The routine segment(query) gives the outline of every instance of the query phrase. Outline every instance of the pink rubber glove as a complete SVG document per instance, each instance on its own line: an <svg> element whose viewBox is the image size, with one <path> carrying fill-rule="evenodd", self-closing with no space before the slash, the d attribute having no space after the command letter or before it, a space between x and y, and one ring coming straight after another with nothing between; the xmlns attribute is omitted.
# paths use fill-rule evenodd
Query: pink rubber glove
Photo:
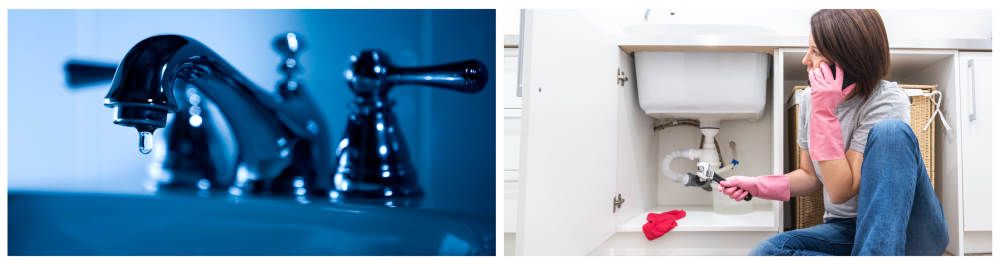
<svg viewBox="0 0 1000 265"><path fill-rule="evenodd" d="M755 197L763 199L783 201L788 201L790 197L790 178L786 175L767 175L757 177L735 176L727 178L726 181L721 182L717 185L717 189L738 202L743 200L748 193Z"/></svg>
<svg viewBox="0 0 1000 265"><path fill-rule="evenodd" d="M844 143L839 119L834 115L834 111L842 99L854 88L855 83L841 91L844 71L837 66L836 75L832 74L827 63L821 61L821 67L811 70L808 74L811 86L811 105L809 137L809 150L812 161L821 161L841 159L845 157Z"/></svg>

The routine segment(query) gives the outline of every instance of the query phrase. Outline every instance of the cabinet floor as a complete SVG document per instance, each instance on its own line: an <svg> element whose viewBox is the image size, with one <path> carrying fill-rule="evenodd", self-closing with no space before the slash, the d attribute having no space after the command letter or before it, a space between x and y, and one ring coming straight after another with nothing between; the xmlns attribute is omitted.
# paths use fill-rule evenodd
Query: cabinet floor
<svg viewBox="0 0 1000 265"><path fill-rule="evenodd" d="M713 205L658 205L624 222L617 226L617 232L642 232L642 226L647 222L646 218L649 213L660 213L675 210L683 210L687 213L685 217L677 221L678 226L671 231L777 231L775 220L776 218L771 204L753 204L753 211L747 214L737 215L725 215L713 213Z"/></svg>

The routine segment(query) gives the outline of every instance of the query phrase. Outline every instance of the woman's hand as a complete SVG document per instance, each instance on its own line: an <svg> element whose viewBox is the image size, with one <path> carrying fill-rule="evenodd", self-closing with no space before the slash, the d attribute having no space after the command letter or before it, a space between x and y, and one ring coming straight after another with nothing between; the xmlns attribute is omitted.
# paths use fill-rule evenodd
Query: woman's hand
<svg viewBox="0 0 1000 265"><path fill-rule="evenodd" d="M718 184L717 189L738 202L743 200L746 195L749 194L762 199L788 201L790 197L790 181L788 175L770 175L756 177L736 176L730 177Z"/></svg>
<svg viewBox="0 0 1000 265"><path fill-rule="evenodd" d="M855 87L855 83L843 90L843 70L838 67L835 75L830 71L829 66L826 62L821 62L821 68L810 70L809 75L811 87L809 143L810 155L813 161L821 161L841 159L845 157L843 138L839 119L833 113L840 101Z"/></svg>
<svg viewBox="0 0 1000 265"><path fill-rule="evenodd" d="M830 71L828 63L821 62L820 67L809 72L811 88L810 99L809 152L812 161L819 161L819 170L824 176L824 182L832 203L839 204L845 202L858 193L859 187L860 167L862 154L852 150L851 160L846 158L843 136L839 119L834 114L836 107L855 86L853 84L842 90L844 71L837 66L836 76Z"/></svg>

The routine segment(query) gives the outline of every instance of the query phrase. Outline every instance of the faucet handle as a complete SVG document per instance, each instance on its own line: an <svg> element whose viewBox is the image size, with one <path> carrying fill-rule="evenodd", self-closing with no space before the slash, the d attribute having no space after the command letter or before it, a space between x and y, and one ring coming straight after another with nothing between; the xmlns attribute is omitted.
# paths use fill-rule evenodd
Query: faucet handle
<svg viewBox="0 0 1000 265"><path fill-rule="evenodd" d="M476 93L482 90L488 82L489 76L488 70L484 64L477 60L471 60L441 65L424 67L399 67L392 65L385 52L369 50L350 56L351 63L344 75L351 89L360 96L365 96L374 93L384 96L392 86L404 84L424 85L443 88L466 93Z"/></svg>

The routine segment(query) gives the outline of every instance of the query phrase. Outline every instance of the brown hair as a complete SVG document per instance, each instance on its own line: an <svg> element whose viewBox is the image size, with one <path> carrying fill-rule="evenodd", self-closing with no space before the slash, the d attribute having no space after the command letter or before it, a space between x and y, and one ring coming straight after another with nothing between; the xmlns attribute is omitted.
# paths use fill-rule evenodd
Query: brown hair
<svg viewBox="0 0 1000 265"><path fill-rule="evenodd" d="M890 65L889 49L885 27L879 13L873 9L824 9L815 13L810 20L811 31L816 47L823 56L832 63L838 65L847 74L852 76L857 84L853 92L864 96L866 101L882 79L888 77Z"/></svg>

